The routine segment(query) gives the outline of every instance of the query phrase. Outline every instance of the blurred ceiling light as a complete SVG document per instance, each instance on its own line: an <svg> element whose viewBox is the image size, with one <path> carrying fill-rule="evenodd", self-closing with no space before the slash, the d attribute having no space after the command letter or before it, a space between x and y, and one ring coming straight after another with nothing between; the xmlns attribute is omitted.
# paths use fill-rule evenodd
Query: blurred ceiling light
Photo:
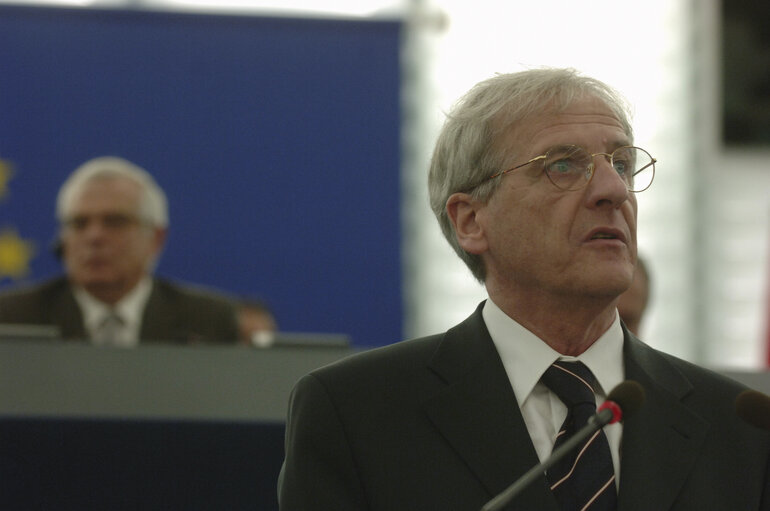
<svg viewBox="0 0 770 511"><path fill-rule="evenodd" d="M88 6L104 3L97 0L18 0L4 1L0 0L0 3L4 4L43 5L68 6Z"/></svg>
<svg viewBox="0 0 770 511"><path fill-rule="evenodd" d="M141 2L143 7L162 7L182 9L197 9L223 11L229 11L233 10L271 12L278 14L325 16L342 16L365 17L393 15L397 15L404 12L405 0L336 0L332 1L314 0L171 0L145 0Z"/></svg>

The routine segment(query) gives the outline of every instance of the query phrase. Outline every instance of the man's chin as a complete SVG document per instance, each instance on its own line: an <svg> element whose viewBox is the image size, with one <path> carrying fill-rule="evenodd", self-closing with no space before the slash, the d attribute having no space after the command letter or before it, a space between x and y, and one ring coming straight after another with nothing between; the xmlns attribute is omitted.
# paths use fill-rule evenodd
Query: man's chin
<svg viewBox="0 0 770 511"><path fill-rule="evenodd" d="M89 275L75 280L76 284L85 289L90 291L111 289L116 286L116 279L107 275L95 274L97 275Z"/></svg>
<svg viewBox="0 0 770 511"><path fill-rule="evenodd" d="M618 281L628 286L632 283L635 268L634 264L629 258L625 257L619 258L609 258L598 261L594 267L598 274L607 280Z"/></svg>
<svg viewBox="0 0 770 511"><path fill-rule="evenodd" d="M633 279L633 271L621 266L622 267L597 269L589 275L586 275L583 281L587 289L594 290L592 294L615 298L622 294L631 286Z"/></svg>

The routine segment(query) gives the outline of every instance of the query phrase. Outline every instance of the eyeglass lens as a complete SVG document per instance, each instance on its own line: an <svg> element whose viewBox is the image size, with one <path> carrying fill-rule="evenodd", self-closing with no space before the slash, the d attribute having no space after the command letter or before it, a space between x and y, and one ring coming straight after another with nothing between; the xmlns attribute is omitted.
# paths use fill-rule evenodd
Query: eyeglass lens
<svg viewBox="0 0 770 511"><path fill-rule="evenodd" d="M594 157L584 149L578 146L569 145L557 147L549 150L544 161L545 172L554 185L564 190L573 190L581 188L589 182L594 171ZM629 191L643 191L650 185L654 176L654 160L644 149L633 147L620 147L613 152L610 159L615 170L624 181ZM597 153L596 157L600 158L604 156Z"/></svg>

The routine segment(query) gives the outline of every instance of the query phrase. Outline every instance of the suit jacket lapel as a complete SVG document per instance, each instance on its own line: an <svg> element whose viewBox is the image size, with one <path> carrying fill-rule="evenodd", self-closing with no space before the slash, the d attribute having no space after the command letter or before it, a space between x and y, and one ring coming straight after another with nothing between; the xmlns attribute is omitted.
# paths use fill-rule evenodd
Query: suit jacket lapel
<svg viewBox="0 0 770 511"><path fill-rule="evenodd" d="M624 355L626 367L626 378L639 382L645 389L646 399L639 411L624 424L623 439L621 450L621 470L619 500L619 511L669 510L693 465L706 435L708 424L683 405L681 401L692 389L690 382L662 356L626 332Z"/></svg>
<svg viewBox="0 0 770 511"><path fill-rule="evenodd" d="M172 306L173 298L163 281L154 278L152 290L144 310L140 335L141 341L181 341L186 339L187 333L183 326L183 322L177 307Z"/></svg>
<svg viewBox="0 0 770 511"><path fill-rule="evenodd" d="M51 295L51 322L60 328L60 334L63 339L88 340L90 336L86 333L83 319L83 315L72 292L71 287L65 279L60 279Z"/></svg>
<svg viewBox="0 0 770 511"><path fill-rule="evenodd" d="M489 493L490 499L501 492L532 467L539 462L503 366L481 316L481 305L474 314L464 322L447 332L429 366L435 372L447 383L446 387L425 405L426 412L437 429L472 471ZM557 510L556 503L543 478L517 497L508 509L515 510Z"/></svg>

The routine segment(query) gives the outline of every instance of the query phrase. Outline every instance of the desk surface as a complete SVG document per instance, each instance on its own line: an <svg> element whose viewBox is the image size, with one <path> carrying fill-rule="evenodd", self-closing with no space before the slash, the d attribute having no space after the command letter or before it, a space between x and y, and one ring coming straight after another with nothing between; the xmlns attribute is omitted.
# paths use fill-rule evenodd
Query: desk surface
<svg viewBox="0 0 770 511"><path fill-rule="evenodd" d="M353 349L341 347L276 347L265 349L235 346L196 346L148 345L130 349L94 347L90 345L66 342L0 341L0 416L54 416L65 417L190 419L239 421L284 422L290 393L295 382L309 371L354 353Z"/></svg>
<svg viewBox="0 0 770 511"><path fill-rule="evenodd" d="M278 422L285 420L291 388L301 376L316 368L355 353L354 349L335 346L311 347L304 346L261 349L243 346L202 346L146 345L130 349L96 347L86 344L64 342L0 341L0 415L21 417L40 416L112 418L143 418ZM766 372L721 371L727 375L770 395L770 374Z"/></svg>

